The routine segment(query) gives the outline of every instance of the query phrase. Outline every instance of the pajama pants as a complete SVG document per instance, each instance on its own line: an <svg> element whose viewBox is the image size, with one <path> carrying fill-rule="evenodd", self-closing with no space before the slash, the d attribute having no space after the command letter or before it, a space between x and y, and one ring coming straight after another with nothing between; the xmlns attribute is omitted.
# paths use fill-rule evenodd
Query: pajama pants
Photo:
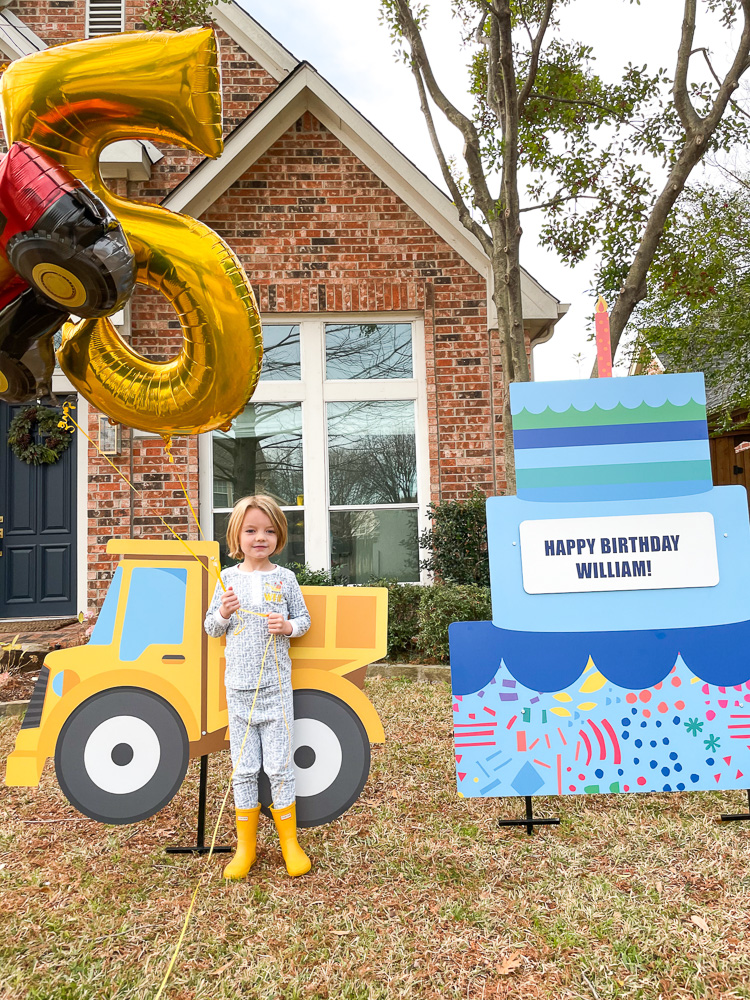
<svg viewBox="0 0 750 1000"><path fill-rule="evenodd" d="M280 689L277 683L259 688L254 707L255 690L230 689L226 690L229 717L230 751L234 767L233 790L236 809L253 809L258 803L258 773L262 766L270 782L273 808L279 809L291 805L295 799L295 776L292 753L293 725L293 704L291 684L287 683ZM252 708L252 724L247 727Z"/></svg>

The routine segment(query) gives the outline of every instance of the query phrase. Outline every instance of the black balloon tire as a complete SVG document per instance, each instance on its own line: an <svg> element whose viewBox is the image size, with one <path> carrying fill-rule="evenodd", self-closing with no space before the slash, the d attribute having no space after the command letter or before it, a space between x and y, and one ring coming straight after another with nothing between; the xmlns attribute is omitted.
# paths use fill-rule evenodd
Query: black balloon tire
<svg viewBox="0 0 750 1000"><path fill-rule="evenodd" d="M169 803L181 786L189 762L189 742L182 720L174 708L161 697L144 689L128 687L115 687L95 694L78 706L66 720L56 741L55 766L58 783L69 802L84 815L99 822L115 825L135 823L153 816ZM143 787L123 794L108 792L93 782L86 771L84 753L87 739L100 724L117 715L132 715L151 727L159 740L161 756L156 771Z"/></svg>
<svg viewBox="0 0 750 1000"><path fill-rule="evenodd" d="M6 249L9 262L16 272L35 289L40 296L57 308L66 309L67 305L49 297L33 277L33 269L40 263L51 264L64 268L80 281L86 292L86 302L69 308L72 314L86 318L97 318L120 309L132 291L135 274L133 260L126 243L119 247L112 234L104 234L91 245L80 245L75 240L58 234L30 230L16 235L9 241ZM117 272L132 271L132 280L118 288ZM106 253L102 253L102 240L111 243Z"/></svg>
<svg viewBox="0 0 750 1000"><path fill-rule="evenodd" d="M7 383L7 387L0 395L0 399L11 404L26 402L36 397L36 379L29 369L20 361L10 356L5 351L0 351L0 370Z"/></svg>
<svg viewBox="0 0 750 1000"><path fill-rule="evenodd" d="M309 717L324 723L335 733L342 751L342 765L335 779L323 791L311 796L301 795L298 782L296 802L297 827L308 828L327 824L344 814L358 799L368 778L371 758L369 738L360 718L343 700L325 692L312 689L294 690L294 712L295 722ZM271 793L268 776L261 770L259 776L259 798L263 813L270 817Z"/></svg>

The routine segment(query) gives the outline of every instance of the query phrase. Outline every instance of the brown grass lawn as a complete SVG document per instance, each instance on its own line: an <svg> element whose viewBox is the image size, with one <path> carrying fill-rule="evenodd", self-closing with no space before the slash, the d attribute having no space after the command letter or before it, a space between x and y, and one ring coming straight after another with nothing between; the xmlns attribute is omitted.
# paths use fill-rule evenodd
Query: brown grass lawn
<svg viewBox="0 0 750 1000"><path fill-rule="evenodd" d="M133 827L106 827L81 818L63 798L48 763L39 790L2 788L0 840L0 997L4 1000L147 1000L158 991L197 880L202 880L195 912L165 995L173 1000L228 998L372 1000L390 998L538 998L602 1000L609 998L750 998L750 824L716 824L718 813L743 811L744 799L736 793L538 799L539 814L561 816L562 827L542 829L533 836L496 827L497 817L522 813L522 800L460 800L455 791L449 687L373 680L367 689L385 724L387 744L374 750L370 779L360 800L340 821L299 835L314 861L309 877L288 880L269 822L261 820L259 862L244 883L225 885L220 874L225 859L166 856L164 846L193 839L198 765L193 763L180 794L160 815ZM212 763L209 817L214 817L229 768L225 754ZM1 719L0 754L3 760L14 744L18 719ZM231 837L232 817L221 823L221 841Z"/></svg>

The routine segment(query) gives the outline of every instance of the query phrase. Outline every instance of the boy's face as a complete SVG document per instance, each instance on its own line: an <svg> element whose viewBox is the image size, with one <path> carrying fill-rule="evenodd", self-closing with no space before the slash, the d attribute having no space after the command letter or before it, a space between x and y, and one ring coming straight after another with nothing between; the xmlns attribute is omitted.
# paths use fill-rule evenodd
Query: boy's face
<svg viewBox="0 0 750 1000"><path fill-rule="evenodd" d="M257 508L249 508L244 517L240 533L240 547L244 556L257 560L270 557L276 551L277 541L277 533L270 518L262 511Z"/></svg>

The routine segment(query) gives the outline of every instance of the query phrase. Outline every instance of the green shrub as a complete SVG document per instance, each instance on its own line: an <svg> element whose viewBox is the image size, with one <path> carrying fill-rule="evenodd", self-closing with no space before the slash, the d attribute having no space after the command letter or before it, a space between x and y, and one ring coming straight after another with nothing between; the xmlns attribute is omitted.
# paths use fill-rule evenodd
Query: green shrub
<svg viewBox="0 0 750 1000"><path fill-rule="evenodd" d="M423 655L435 662L447 663L449 659L449 646L448 627L451 623L459 621L481 621L492 620L490 588L476 585L458 585L444 584L422 588L422 594L419 610L419 630L417 638L418 648Z"/></svg>
<svg viewBox="0 0 750 1000"><path fill-rule="evenodd" d="M334 567L330 573L326 570L314 570L308 564L291 563L287 566L296 575L299 586L344 586L348 584L348 580L340 567Z"/></svg>
<svg viewBox="0 0 750 1000"><path fill-rule="evenodd" d="M433 526L420 534L421 546L431 552L430 556L420 564L424 568L433 571L437 582L455 584L489 586L489 568L485 506L486 497L481 490L475 489L467 499L428 504L427 511Z"/></svg>
<svg viewBox="0 0 750 1000"><path fill-rule="evenodd" d="M419 628L419 606L425 588L415 584L401 584L393 579L371 580L367 585L375 587L386 587L388 591L388 642L387 657L397 659L403 659L417 653L416 638Z"/></svg>

